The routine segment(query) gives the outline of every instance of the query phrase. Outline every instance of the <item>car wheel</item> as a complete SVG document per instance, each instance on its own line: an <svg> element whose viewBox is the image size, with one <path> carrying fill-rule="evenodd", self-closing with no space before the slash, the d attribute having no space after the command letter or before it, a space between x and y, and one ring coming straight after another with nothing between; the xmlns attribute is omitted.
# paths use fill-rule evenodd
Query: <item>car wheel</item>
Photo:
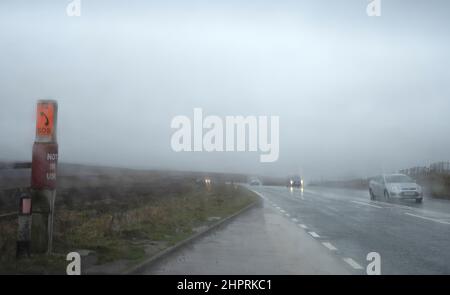
<svg viewBox="0 0 450 295"><path fill-rule="evenodd" d="M375 200L375 196L372 190L373 189L369 189L370 200Z"/></svg>
<svg viewBox="0 0 450 295"><path fill-rule="evenodd" d="M414 201L416 201L416 203L422 203L423 199L424 198L418 198Z"/></svg>
<svg viewBox="0 0 450 295"><path fill-rule="evenodd" d="M384 192L384 197L386 201L389 201L390 197L388 192L386 189Z"/></svg>

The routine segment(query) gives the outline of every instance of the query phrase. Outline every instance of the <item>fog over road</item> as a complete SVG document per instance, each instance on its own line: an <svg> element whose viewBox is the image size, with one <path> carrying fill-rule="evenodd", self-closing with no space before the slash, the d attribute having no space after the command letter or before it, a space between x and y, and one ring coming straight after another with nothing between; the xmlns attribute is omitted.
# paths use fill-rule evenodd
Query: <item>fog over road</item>
<svg viewBox="0 0 450 295"><path fill-rule="evenodd" d="M298 173L312 179L352 179L448 160L450 147L449 129L450 87L450 2L443 0L427 1L409 0L383 1L383 17L368 17L366 10L369 0L261 1L147 1L96 0L84 1L81 17L67 17L66 10L70 1L31 1L1 0L0 5L0 100L0 126L4 140L0 140L0 161L29 161L34 135L35 103L37 99L52 98L59 102L58 141L61 151L60 162L90 165L145 169L224 172L272 176ZM170 127L174 118L184 116L194 121L194 108L202 108L204 117L251 116L279 116L279 159L269 165L260 161L260 152L175 152L170 141L177 130Z"/></svg>
<svg viewBox="0 0 450 295"><path fill-rule="evenodd" d="M255 208L193 243L169 255L159 262L147 268L143 273L148 274L346 274L365 274L368 263L366 257L369 252L378 252L381 256L381 274L450 274L450 202L425 198L423 204L406 201L370 201L367 191L311 187L303 190L283 187L259 186L248 187L259 193L263 199L263 207Z"/></svg>

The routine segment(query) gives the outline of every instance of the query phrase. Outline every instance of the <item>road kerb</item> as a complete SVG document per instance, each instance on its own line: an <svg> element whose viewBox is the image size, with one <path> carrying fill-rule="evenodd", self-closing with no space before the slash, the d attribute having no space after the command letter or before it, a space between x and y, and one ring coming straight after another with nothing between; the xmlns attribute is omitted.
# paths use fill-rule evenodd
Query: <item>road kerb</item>
<svg viewBox="0 0 450 295"><path fill-rule="evenodd" d="M167 255L192 242L222 225L223 225L261 203L261 199L252 203L233 214L223 219L218 221L212 225L207 228L172 246L164 250L140 263L129 268L128 268L120 274L129 275L138 274L142 270L152 264L163 258Z"/></svg>

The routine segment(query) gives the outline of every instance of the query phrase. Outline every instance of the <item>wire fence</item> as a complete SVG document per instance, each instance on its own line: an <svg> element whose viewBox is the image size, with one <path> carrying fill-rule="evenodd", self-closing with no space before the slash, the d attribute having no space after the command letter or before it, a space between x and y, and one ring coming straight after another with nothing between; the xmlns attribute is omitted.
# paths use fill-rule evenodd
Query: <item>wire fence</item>
<svg viewBox="0 0 450 295"><path fill-rule="evenodd" d="M0 214L0 220L3 219L11 219L17 217L18 213L16 212L9 212L11 213Z"/></svg>
<svg viewBox="0 0 450 295"><path fill-rule="evenodd" d="M414 177L415 176L426 176L432 174L450 175L450 162L435 162L437 163L433 163L428 166L421 166L404 169L399 170L400 173L406 174Z"/></svg>
<svg viewBox="0 0 450 295"><path fill-rule="evenodd" d="M31 162L12 162L8 163L0 163L0 170L23 169L31 169ZM8 212L4 213L0 213L0 221L5 220L11 220L17 217L18 213L16 212ZM17 187L13 190L15 190L14 194L18 194L24 190L28 189L26 188ZM7 188L9 189L2 189L5 190L11 190L11 188Z"/></svg>
<svg viewBox="0 0 450 295"><path fill-rule="evenodd" d="M31 169L31 162L13 162L9 163L0 163L0 170L15 169Z"/></svg>

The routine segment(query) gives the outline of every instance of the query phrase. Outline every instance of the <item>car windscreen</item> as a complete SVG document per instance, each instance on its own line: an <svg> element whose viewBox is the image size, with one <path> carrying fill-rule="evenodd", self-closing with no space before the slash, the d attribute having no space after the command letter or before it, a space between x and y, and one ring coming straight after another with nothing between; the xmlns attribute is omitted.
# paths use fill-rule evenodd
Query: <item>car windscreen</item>
<svg viewBox="0 0 450 295"><path fill-rule="evenodd" d="M391 183L407 183L414 182L409 176L403 175L389 175L391 176L386 176L386 182Z"/></svg>

